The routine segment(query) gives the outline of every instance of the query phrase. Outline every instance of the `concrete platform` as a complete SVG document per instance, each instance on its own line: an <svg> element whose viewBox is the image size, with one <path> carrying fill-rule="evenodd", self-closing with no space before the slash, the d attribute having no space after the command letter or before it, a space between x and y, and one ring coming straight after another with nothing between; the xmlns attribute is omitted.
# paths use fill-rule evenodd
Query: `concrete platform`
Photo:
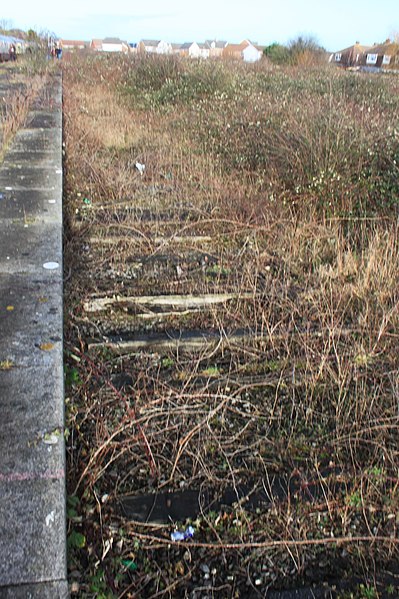
<svg viewBox="0 0 399 599"><path fill-rule="evenodd" d="M0 169L0 412L1 416L0 439L0 598L66 598L68 594L66 571L65 456L64 432L62 264L62 106L61 76L57 74L43 89L27 119L26 127L18 132Z"/></svg>

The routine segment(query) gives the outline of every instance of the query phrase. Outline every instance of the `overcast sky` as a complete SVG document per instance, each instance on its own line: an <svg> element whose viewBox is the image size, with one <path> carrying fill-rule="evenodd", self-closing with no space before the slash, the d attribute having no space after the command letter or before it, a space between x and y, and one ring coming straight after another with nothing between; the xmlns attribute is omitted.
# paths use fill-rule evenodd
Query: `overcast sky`
<svg viewBox="0 0 399 599"><path fill-rule="evenodd" d="M357 40L365 44L383 41L394 33L399 33L399 0L201 0L196 2L185 0L120 0L114 1L106 0L17 0L13 2L4 2L0 14L0 19L8 21L11 25L25 30L31 28L41 31L47 30L64 39L83 39L117 37L133 42L143 39L160 39L177 42L194 41L201 42L207 39L220 39L238 43L247 38L265 46L275 41L284 43L301 34L314 36L327 50L337 50L353 44Z"/></svg>

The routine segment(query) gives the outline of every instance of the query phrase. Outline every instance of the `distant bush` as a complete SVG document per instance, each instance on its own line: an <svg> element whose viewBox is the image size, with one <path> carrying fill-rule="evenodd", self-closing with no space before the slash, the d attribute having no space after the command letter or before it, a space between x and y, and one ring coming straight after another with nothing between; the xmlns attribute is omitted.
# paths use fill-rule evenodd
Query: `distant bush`
<svg viewBox="0 0 399 599"><path fill-rule="evenodd" d="M240 172L251 179L264 180L265 189L273 189L273 197L279 195L295 205L310 203L316 208L334 213L373 214L390 209L399 203L399 133L396 125L399 103L380 79L371 81L342 74L332 76L329 71L321 70L304 75L285 71L278 73L249 73L236 89L235 97L212 107L207 104L202 112L202 127L197 129L205 149L217 158L226 173ZM380 107L384 108L384 128L381 119Z"/></svg>
<svg viewBox="0 0 399 599"><path fill-rule="evenodd" d="M265 48L263 52L266 57L274 64L279 65L288 64L290 59L290 54L289 49L285 46L281 44L277 43L273 43Z"/></svg>
<svg viewBox="0 0 399 599"><path fill-rule="evenodd" d="M173 107L177 104L185 104L220 93L230 93L236 76L222 62L186 60L175 56L143 56L134 62L124 92L134 97L135 104L145 108L162 108Z"/></svg>
<svg viewBox="0 0 399 599"><path fill-rule="evenodd" d="M326 61L326 52L313 37L304 37L300 36L292 41L288 44L289 60L290 64L294 66L312 66Z"/></svg>
<svg viewBox="0 0 399 599"><path fill-rule="evenodd" d="M275 42L265 48L264 55L274 64L279 65L308 66L317 65L326 61L326 52L317 42L313 37L304 37L300 36L293 40L286 46Z"/></svg>
<svg viewBox="0 0 399 599"><path fill-rule="evenodd" d="M131 71L129 84L134 88L138 88L141 91L156 92L162 89L164 85L178 80L183 71L182 63L178 56L174 56L143 55L134 60Z"/></svg>
<svg viewBox="0 0 399 599"><path fill-rule="evenodd" d="M170 130L165 138L174 148L183 147L185 153L210 164L221 179L256 182L257 190L267 199L299 208L303 206L322 213L374 215L396 209L399 202L399 98L396 79L379 76L372 77L323 68L305 69L286 67L274 70L262 65L231 64L220 61L200 61L171 56L118 57L96 56L82 60L75 58L75 70L86 89L101 85L112 91L117 86L122 95L122 102L134 111L168 112ZM323 51L314 41L300 38L288 48L299 64L306 64L308 54L318 57ZM130 147L123 141L127 161L143 151L134 136ZM147 165L155 152L147 147ZM166 173L172 169L168 166L157 169ZM187 168L183 161L179 168L185 173ZM69 73L70 81L76 75Z"/></svg>

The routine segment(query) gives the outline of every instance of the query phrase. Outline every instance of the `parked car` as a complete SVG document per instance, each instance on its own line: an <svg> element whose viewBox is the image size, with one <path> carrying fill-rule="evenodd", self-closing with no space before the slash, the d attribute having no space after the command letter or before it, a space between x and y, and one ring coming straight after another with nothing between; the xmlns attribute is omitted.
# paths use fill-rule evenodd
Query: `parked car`
<svg viewBox="0 0 399 599"><path fill-rule="evenodd" d="M4 62L9 60L10 59L10 55L9 50L11 42L12 44L12 40L9 36L0 35L0 62Z"/></svg>

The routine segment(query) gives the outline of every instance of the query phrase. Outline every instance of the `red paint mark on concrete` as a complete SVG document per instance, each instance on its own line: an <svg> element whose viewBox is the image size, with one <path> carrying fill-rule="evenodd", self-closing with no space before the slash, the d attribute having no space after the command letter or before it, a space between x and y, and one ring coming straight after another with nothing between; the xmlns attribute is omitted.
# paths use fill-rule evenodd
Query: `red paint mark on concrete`
<svg viewBox="0 0 399 599"><path fill-rule="evenodd" d="M53 471L46 471L42 473L18 472L7 474L0 473L0 482L20 482L24 481L47 480L59 480L65 478L65 473L64 469L60 469Z"/></svg>

